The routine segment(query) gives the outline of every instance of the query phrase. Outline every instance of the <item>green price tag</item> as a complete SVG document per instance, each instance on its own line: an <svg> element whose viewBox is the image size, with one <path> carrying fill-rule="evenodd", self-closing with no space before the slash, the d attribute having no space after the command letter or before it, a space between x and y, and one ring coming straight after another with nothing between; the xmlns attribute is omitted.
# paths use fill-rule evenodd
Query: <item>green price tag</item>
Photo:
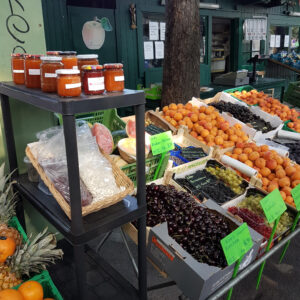
<svg viewBox="0 0 300 300"><path fill-rule="evenodd" d="M300 210L300 184L298 184L295 188L291 190L291 192L293 199L295 203L296 208L299 212Z"/></svg>
<svg viewBox="0 0 300 300"><path fill-rule="evenodd" d="M268 222L268 223L272 223L273 222L279 217L280 217L287 208L287 207L278 189L277 188L259 202L262 207Z"/></svg>
<svg viewBox="0 0 300 300"><path fill-rule="evenodd" d="M234 263L238 260L244 255L252 248L253 244L251 236L249 230L248 226L245 222L243 224L230 234L221 240L221 245L227 261L228 265L230 265Z"/></svg>
<svg viewBox="0 0 300 300"><path fill-rule="evenodd" d="M150 137L151 150L153 155L156 155L164 153L174 149L175 147L173 142L172 137L171 131L167 131L159 134L154 135Z"/></svg>

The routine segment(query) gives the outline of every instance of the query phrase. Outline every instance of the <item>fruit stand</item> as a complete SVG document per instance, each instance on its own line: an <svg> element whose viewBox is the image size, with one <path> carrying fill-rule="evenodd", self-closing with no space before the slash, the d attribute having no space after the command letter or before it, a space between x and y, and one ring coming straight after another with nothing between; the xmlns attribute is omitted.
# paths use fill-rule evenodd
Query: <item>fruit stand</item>
<svg viewBox="0 0 300 300"><path fill-rule="evenodd" d="M17 170L17 164L15 148L15 143L10 112L9 97L16 99L46 110L62 114L66 149L68 174L71 200L70 205L70 220L63 212L53 197L47 196L43 193L23 175L19 176L17 171L13 174L17 184L17 189L22 197L28 201L56 227L73 246L79 299L86 299L88 292L86 282L84 260L86 243L98 235L109 231L131 221L138 219L139 243L139 289L140 299L146 299L146 262L145 239L145 219L144 215L146 210L144 189L145 183L145 171L144 167L145 162L144 147L144 109L145 100L143 92L127 90L123 92L101 96L82 96L75 101L71 98L62 100L57 95L45 94L37 90L30 90L23 86L18 86L12 83L1 83L0 88L2 109L9 160L10 170ZM75 114L124 106L134 106L136 113L136 121L138 125L136 130L137 142L137 198L127 196L126 200L84 218L82 218L77 145L75 127Z"/></svg>

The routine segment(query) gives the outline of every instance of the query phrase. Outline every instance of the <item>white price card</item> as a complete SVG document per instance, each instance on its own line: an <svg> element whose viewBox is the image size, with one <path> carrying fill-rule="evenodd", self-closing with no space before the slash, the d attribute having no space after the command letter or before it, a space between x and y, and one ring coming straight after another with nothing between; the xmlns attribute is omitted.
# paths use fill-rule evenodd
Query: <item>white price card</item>
<svg viewBox="0 0 300 300"><path fill-rule="evenodd" d="M281 40L281 36L280 35L276 35L275 38L275 46L276 48L280 48Z"/></svg>
<svg viewBox="0 0 300 300"><path fill-rule="evenodd" d="M144 59L146 60L150 60L154 59L154 55L153 42L151 41L147 41L145 42L144 43Z"/></svg>
<svg viewBox="0 0 300 300"><path fill-rule="evenodd" d="M275 47L275 35L270 35L270 47Z"/></svg>
<svg viewBox="0 0 300 300"><path fill-rule="evenodd" d="M289 42L290 40L289 35L285 35L284 40L284 47L287 48L289 47Z"/></svg>
<svg viewBox="0 0 300 300"><path fill-rule="evenodd" d="M158 59L164 59L164 42L162 41L158 41L156 42L155 43L155 58Z"/></svg>
<svg viewBox="0 0 300 300"><path fill-rule="evenodd" d="M163 41L165 40L165 35L166 23L164 22L160 22L160 40Z"/></svg>
<svg viewBox="0 0 300 300"><path fill-rule="evenodd" d="M159 23L157 22L149 21L149 40L159 40L159 29L158 27Z"/></svg>

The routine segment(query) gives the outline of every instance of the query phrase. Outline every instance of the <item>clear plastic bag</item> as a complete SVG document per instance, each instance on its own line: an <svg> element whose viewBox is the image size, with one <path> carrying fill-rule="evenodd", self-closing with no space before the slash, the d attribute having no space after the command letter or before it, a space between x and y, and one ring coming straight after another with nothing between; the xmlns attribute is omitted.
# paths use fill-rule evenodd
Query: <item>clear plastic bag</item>
<svg viewBox="0 0 300 300"><path fill-rule="evenodd" d="M100 201L106 198L114 195L125 189L124 187L117 187L110 162L102 155L87 123L81 122L76 124L76 130L79 160L80 182L82 206L87 205L95 201ZM32 148L32 152L45 172L48 178L52 181L56 188L62 195L67 202L70 202L70 198L66 156L64 135L62 127L54 127L38 133L37 135L39 142L34 144Z"/></svg>

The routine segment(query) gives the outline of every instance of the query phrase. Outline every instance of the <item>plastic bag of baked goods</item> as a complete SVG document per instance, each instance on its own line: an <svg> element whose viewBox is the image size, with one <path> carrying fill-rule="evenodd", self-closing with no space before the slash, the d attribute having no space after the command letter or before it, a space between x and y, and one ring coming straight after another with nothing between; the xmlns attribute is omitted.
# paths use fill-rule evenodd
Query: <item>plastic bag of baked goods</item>
<svg viewBox="0 0 300 300"><path fill-rule="evenodd" d="M87 205L95 201L99 201L123 191L126 187L118 187L115 180L111 164L101 153L88 125L84 122L79 122L76 127L79 162L81 197L83 206ZM30 145L33 156L37 159L47 176L62 195L66 201L70 202L67 166L63 128L59 127L54 127L38 133L39 142Z"/></svg>

